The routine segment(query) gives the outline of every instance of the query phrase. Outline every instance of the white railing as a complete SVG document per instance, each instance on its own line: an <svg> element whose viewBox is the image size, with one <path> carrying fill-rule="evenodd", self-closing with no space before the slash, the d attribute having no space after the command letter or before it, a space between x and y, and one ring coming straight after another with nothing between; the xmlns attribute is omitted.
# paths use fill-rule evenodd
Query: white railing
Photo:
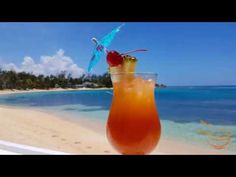
<svg viewBox="0 0 236 177"><path fill-rule="evenodd" d="M69 153L68 153L57 151L47 149L36 147L31 146L27 145L18 144L6 141L0 140L0 154L9 155L17 155L15 154L22 155L34 154L47 155L69 155Z"/></svg>

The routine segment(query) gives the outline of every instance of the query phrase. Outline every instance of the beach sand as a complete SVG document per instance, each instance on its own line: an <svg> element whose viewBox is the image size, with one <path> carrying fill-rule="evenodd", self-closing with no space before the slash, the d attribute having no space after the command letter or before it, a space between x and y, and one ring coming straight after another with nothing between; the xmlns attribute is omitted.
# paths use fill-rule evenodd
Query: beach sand
<svg viewBox="0 0 236 177"><path fill-rule="evenodd" d="M11 142L54 150L61 151L73 154L118 154L111 146L108 141L106 137L105 133L103 134L94 129L84 126L77 122L66 120L57 116L53 115L43 112L35 110L1 106L0 109L0 140L10 141ZM172 140L161 138L160 142L157 147L152 153L153 154L224 154L228 152L218 150L201 148L196 146Z"/></svg>
<svg viewBox="0 0 236 177"><path fill-rule="evenodd" d="M3 140L21 144L33 146L66 152L78 154L102 154L115 153L115 152L104 137L100 134L94 131L81 126L79 124L61 119L49 114L42 112L33 110L4 107L0 107L0 140Z"/></svg>

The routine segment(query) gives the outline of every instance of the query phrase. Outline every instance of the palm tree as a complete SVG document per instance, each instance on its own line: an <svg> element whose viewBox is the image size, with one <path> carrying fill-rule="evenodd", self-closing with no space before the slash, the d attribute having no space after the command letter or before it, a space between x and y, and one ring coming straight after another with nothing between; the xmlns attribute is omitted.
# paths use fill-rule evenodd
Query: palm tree
<svg viewBox="0 0 236 177"><path fill-rule="evenodd" d="M56 76L52 75L48 76L40 75L36 76L32 73L20 72L16 73L15 71L5 71L1 69L0 70L0 89L6 89L4 88L13 89L28 89L26 88L33 89L31 88L44 89L55 88L56 85L63 88L69 87L73 88L78 84L82 84L88 81L88 82L92 82L96 84L100 87L112 87L112 84L109 73L105 73L102 75L87 75L83 74L83 75L77 78L72 78L71 74L68 74L66 78L66 73L65 71Z"/></svg>
<svg viewBox="0 0 236 177"><path fill-rule="evenodd" d="M7 87L10 89L14 89L16 87L17 75L15 71L8 71L7 74Z"/></svg>

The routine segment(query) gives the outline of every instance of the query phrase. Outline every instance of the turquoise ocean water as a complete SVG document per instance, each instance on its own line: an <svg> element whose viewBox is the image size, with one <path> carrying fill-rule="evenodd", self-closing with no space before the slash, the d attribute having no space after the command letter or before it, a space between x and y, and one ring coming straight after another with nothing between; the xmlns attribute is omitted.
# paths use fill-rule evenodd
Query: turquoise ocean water
<svg viewBox="0 0 236 177"><path fill-rule="evenodd" d="M194 87L179 87L157 88L155 91L156 102L160 117L162 126L162 136L164 137L173 138L210 148L208 136L200 132L216 130L222 128L232 133L232 137L229 145L225 148L228 150L236 151L236 86L198 86ZM0 95L0 105L24 107L41 110L54 113L64 117L76 120L83 119L92 122L100 122L101 126L105 127L107 119L112 98L112 90L92 90L84 91L69 91L47 92L25 93L6 95ZM200 123L202 120L211 124L211 129L204 124Z"/></svg>

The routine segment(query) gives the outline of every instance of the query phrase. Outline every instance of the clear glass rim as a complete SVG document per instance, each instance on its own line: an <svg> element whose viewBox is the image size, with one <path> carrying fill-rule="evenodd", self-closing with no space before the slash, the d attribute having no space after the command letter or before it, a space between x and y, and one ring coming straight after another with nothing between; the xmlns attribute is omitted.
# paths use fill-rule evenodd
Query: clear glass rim
<svg viewBox="0 0 236 177"><path fill-rule="evenodd" d="M158 76L158 74L153 72L118 72L116 73L115 71L114 73L110 73L110 75L112 82L116 82L120 80L120 79L124 77L124 78L127 77L141 77L146 80L152 80L156 82L157 82Z"/></svg>
<svg viewBox="0 0 236 177"><path fill-rule="evenodd" d="M116 72L118 73L115 72L113 73L108 73L111 75L124 75L128 74L143 75L148 75L146 76L150 75L148 76L153 76L157 77L159 75L157 73L151 72Z"/></svg>

